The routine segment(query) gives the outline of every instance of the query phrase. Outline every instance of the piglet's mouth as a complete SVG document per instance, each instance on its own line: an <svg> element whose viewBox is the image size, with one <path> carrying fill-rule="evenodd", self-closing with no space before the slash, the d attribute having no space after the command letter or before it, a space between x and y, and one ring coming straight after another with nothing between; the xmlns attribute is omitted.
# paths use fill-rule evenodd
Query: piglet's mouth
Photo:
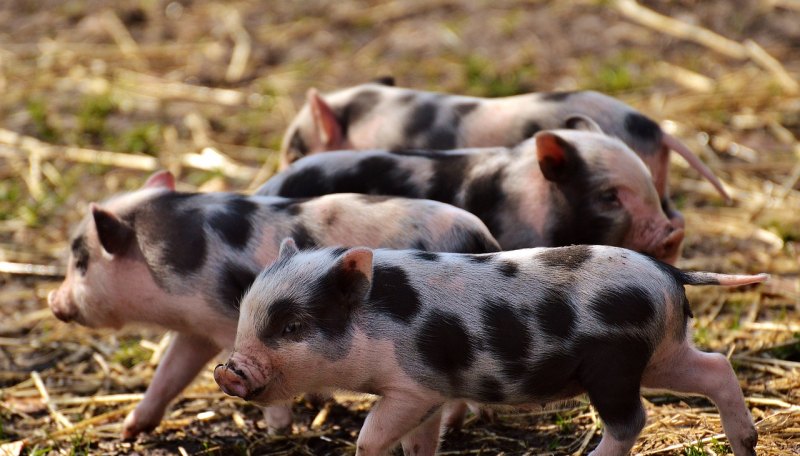
<svg viewBox="0 0 800 456"><path fill-rule="evenodd" d="M214 376L215 380L223 392L231 396L239 397L248 401L256 401L259 396L265 391L268 385L263 385L253 388L250 387L248 380L244 372L231 363L227 365L223 364L218 364L214 370Z"/></svg>

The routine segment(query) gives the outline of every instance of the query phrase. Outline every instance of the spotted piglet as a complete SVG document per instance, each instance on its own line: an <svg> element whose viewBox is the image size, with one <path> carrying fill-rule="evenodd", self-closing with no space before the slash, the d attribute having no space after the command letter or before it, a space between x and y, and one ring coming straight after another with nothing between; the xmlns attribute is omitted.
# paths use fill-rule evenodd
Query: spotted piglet
<svg viewBox="0 0 800 456"><path fill-rule="evenodd" d="M725 198L729 198L718 178L681 142L661 129L658 124L621 101L595 91L555 92L534 93L498 98L481 98L422 91L396 87L391 84L364 84L321 95L314 89L308 90L307 101L286 131L281 152L283 167L304 156L323 151L351 149L366 150L377 148L395 150L414 148L443 150L476 147L512 147L544 129L574 128L582 116L594 120L606 134L619 138L638 154L651 171L653 181L666 212L676 227L683 227L683 218L669 200L668 183L669 151L674 150L703 175Z"/></svg>
<svg viewBox="0 0 800 456"><path fill-rule="evenodd" d="M553 130L539 132L534 137L513 148L466 149L453 151L400 151L334 152L314 155L300 160L265 183L256 193L292 197L305 197L341 192L394 195L442 201L465 209L480 217L505 250L543 246L560 246L574 244L603 244L620 246L647 253L668 262L674 262L679 254L684 231L670 222L662 208L648 170L640 159L621 141L592 131ZM583 119L590 129L592 120Z"/></svg>
<svg viewBox="0 0 800 456"><path fill-rule="evenodd" d="M48 304L57 318L93 327L118 327L138 321L177 331L143 399L124 422L123 437L131 438L158 425L168 405L221 349L233 347L241 297L262 268L276 259L281 239L292 235L305 247L332 245L363 245L459 252L497 252L500 247L476 216L448 205L432 201L347 194L308 199L292 199L276 197L250 197L227 193L176 193L173 176L168 173L157 173L139 190L114 197L104 203L92 205L73 238L66 277L60 288L49 295ZM269 427L282 428L292 423L289 407L272 407L264 413Z"/></svg>
<svg viewBox="0 0 800 456"><path fill-rule="evenodd" d="M358 438L356 455L384 455L400 440L408 454L430 455L436 452L442 404L456 399L507 405L541 404L587 392L606 428L594 455L623 455L629 452L647 419L640 397L641 386L708 396L719 409L725 432L736 456L753 455L758 437L730 362L722 354L701 352L692 346L687 324L691 313L683 285L742 285L765 281L766 275L729 275L701 272L685 272L630 250L605 246L578 246L530 249L478 255L340 248L298 251L290 238L282 243L278 260L261 272L243 299L234 350L226 364L215 367L216 381L226 393L261 404L288 399L299 393L341 389L382 395L367 417Z"/></svg>

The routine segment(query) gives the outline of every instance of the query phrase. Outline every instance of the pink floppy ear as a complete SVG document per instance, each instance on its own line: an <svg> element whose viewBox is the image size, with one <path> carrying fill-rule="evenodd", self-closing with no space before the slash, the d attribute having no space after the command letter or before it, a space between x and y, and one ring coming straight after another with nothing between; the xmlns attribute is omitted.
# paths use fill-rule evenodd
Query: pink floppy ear
<svg viewBox="0 0 800 456"><path fill-rule="evenodd" d="M113 213L107 210L101 208L94 203L90 203L90 208L98 237L101 245L105 251L113 255L124 254L130 246L135 236L133 228L126 222L122 220Z"/></svg>
<svg viewBox="0 0 800 456"><path fill-rule="evenodd" d="M554 133L549 131L543 131L535 135L537 157L541 171L546 179L555 182L559 182L568 178L575 165L577 158L577 154L573 146L561 137Z"/></svg>
<svg viewBox="0 0 800 456"><path fill-rule="evenodd" d="M371 286L373 274L373 251L368 248L358 247L346 251L339 259L336 266L334 275L336 288L352 303L356 303L361 301L369 290Z"/></svg>
<svg viewBox="0 0 800 456"><path fill-rule="evenodd" d="M605 134L601 127L591 118L580 114L576 114L571 116L567 119L564 126L568 129L580 130L598 133Z"/></svg>
<svg viewBox="0 0 800 456"><path fill-rule="evenodd" d="M292 256L298 252L297 246L293 238L289 237L283 239L280 245L278 257L280 258Z"/></svg>
<svg viewBox="0 0 800 456"><path fill-rule="evenodd" d="M142 188L166 188L173 191L175 190L175 179L173 175L169 171L165 170L161 170L156 172L150 176L144 184Z"/></svg>
<svg viewBox="0 0 800 456"><path fill-rule="evenodd" d="M328 104L319 94L315 88L310 88L307 93L307 101L310 107L314 124L320 143L328 150L339 148L343 141L343 134L342 129L336 116L331 108Z"/></svg>

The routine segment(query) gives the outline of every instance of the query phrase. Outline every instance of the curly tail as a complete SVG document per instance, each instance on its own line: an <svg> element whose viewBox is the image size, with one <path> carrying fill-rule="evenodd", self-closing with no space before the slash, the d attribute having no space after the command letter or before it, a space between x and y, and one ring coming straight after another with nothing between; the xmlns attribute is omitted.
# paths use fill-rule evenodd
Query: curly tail
<svg viewBox="0 0 800 456"><path fill-rule="evenodd" d="M721 274L709 272L692 272L682 271L678 276L680 281L685 284L692 285L710 285L733 286L739 286L763 282L769 279L770 275L765 273L754 275L737 275Z"/></svg>
<svg viewBox="0 0 800 456"><path fill-rule="evenodd" d="M714 174L705 164L682 143L675 137L664 132L663 142L667 147L680 155L688 162L690 166L694 168L713 185L720 194L728 202L733 201L729 195L720 180Z"/></svg>

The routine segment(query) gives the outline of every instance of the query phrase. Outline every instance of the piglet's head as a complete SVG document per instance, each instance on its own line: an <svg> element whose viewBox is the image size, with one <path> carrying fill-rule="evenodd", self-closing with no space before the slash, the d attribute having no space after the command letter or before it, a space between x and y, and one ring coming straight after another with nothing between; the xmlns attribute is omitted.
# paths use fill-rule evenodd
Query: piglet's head
<svg viewBox="0 0 800 456"><path fill-rule="evenodd" d="M538 133L535 137L537 159L542 175L550 182L551 214L548 221L547 230L555 245L584 244L602 244L619 246L639 251L671 263L677 260L684 231L674 226L664 213L648 169L639 157L619 140L593 131L553 130Z"/></svg>
<svg viewBox="0 0 800 456"><path fill-rule="evenodd" d="M234 352L226 363L215 367L214 378L225 393L263 404L289 398L298 393L315 390L326 382L326 364L346 356L350 350L356 317L371 286L372 278L372 250L365 248L332 248L299 252L293 240L287 238L281 245L278 259L260 274L242 299Z"/></svg>
<svg viewBox="0 0 800 456"><path fill-rule="evenodd" d="M143 190L120 196L102 205L91 203L87 213L70 241L70 252L65 279L57 290L52 291L48 296L48 305L56 317L65 322L73 321L90 327L118 327L123 324L125 311L129 309L130 300L136 297L136 292L146 288L143 283L151 278L148 273L136 275L138 254L135 229L125 215L130 207L156 190L174 189L174 179L169 172L159 172L150 177L144 185Z"/></svg>
<svg viewBox="0 0 800 456"><path fill-rule="evenodd" d="M281 148L281 169L287 167L290 163L310 154L325 151L347 149L351 148L341 121L331 106L319 93L316 89L310 88L307 93L305 104L285 134Z"/></svg>

